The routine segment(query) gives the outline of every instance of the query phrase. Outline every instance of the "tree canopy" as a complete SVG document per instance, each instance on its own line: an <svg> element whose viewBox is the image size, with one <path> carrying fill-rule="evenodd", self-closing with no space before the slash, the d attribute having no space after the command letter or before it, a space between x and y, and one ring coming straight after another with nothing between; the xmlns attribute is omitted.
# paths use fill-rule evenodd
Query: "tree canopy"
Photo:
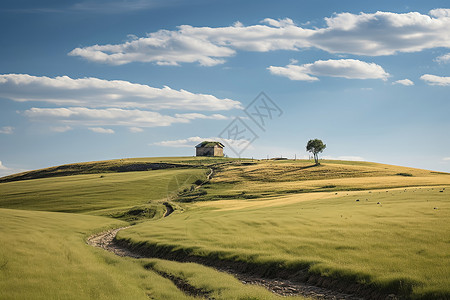
<svg viewBox="0 0 450 300"><path fill-rule="evenodd" d="M313 139L308 141L306 148L307 151L313 153L316 165L319 165L319 161L318 154L322 152L326 148L326 144L323 143L322 140L318 139Z"/></svg>

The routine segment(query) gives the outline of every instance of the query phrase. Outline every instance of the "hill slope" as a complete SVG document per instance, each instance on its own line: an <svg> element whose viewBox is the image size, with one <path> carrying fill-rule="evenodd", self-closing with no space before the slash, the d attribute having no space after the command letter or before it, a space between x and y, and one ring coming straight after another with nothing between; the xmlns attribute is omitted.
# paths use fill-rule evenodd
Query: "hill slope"
<svg viewBox="0 0 450 300"><path fill-rule="evenodd" d="M446 299L450 297L450 245L448 239L450 212L450 174L367 162L325 161L318 167L305 160L245 160L189 157L185 158L142 158L74 164L8 176L0 185L0 226L5 244L10 239L18 239L14 251L0 252L0 276L9 262L20 261L20 254L29 251L28 240L39 250L46 246L32 237L43 232L53 233L45 237L46 243L52 244L59 260L69 257L104 257L97 250L91 249L79 239L89 231L99 230L101 221L85 214L108 216L138 224L119 232L118 239L122 244L159 257L170 257L182 260L188 257L196 257L226 264L233 263L258 276L282 275L317 285L338 280L348 286L357 283L385 293L393 293L416 299ZM217 299L227 299L220 284L226 281L211 279L212 270L199 266L152 261L151 265L156 266L166 273L173 272L190 280L193 286L207 287ZM38 278L33 275L23 278L17 273L8 271L4 287L32 290ZM147 276L129 269L132 265L122 258L105 257L95 266L100 270L106 264L117 273L124 267L131 276ZM54 267L46 268L29 261L41 278L47 293L56 286L48 283L54 276ZM260 294L262 299L271 299L270 293L245 288L237 281L230 282L229 290L241 295ZM74 254L57 246L62 235L73 237L78 244L72 242ZM177 210L167 218L162 218L166 201ZM69 288L93 289L90 283L80 280ZM141 281L130 278L129 282L137 293L144 285ZM149 283L147 289L160 296L166 293ZM170 283L166 295L182 295ZM36 262L45 258L45 251L36 251ZM35 212L35 210L71 213L67 219L60 213ZM64 276L77 278L77 274L67 270ZM156 282L160 282L161 276L152 272ZM210 169L214 169L212 179L207 179ZM90 280L104 280L100 275ZM21 222L27 226L19 230ZM21 285L14 283L20 278Z"/></svg>
<svg viewBox="0 0 450 300"><path fill-rule="evenodd" d="M75 175L88 174L126 172L145 171L178 168L184 168L203 167L213 163L221 163L231 161L234 159L222 158L181 157L175 158L171 156L166 158L137 158L121 159L101 161L80 163L69 164L24 172L3 177L0 178L0 182L7 182L25 180Z"/></svg>

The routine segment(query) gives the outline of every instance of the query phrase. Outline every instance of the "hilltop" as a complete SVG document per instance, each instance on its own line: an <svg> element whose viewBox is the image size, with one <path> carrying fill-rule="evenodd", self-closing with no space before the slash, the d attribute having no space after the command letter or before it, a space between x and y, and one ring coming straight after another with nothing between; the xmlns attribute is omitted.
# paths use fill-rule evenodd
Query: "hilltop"
<svg viewBox="0 0 450 300"><path fill-rule="evenodd" d="M160 158L133 158L99 161L78 163L68 164L36 170L28 171L3 177L0 178L0 182L7 182L42 178L66 176L74 175L87 174L109 173L122 172L147 171L174 168L186 168L199 167L213 163L231 161L234 159L220 158L213 158L181 157L177 158L171 157L162 157Z"/></svg>

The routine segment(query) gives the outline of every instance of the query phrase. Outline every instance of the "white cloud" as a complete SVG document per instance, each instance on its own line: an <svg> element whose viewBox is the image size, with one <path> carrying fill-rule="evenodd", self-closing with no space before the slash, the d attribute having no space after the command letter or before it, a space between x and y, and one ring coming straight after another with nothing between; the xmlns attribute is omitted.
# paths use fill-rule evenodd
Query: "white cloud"
<svg viewBox="0 0 450 300"><path fill-rule="evenodd" d="M176 147L174 148L186 147L190 148L205 140L214 140L214 138L202 138L197 136L195 137L190 137L185 139L173 140L169 140L152 143L155 145L167 147Z"/></svg>
<svg viewBox="0 0 450 300"><path fill-rule="evenodd" d="M336 160L353 161L364 161L366 160L362 157L358 156L336 156L338 157L330 156L324 156L321 158L328 160Z"/></svg>
<svg viewBox="0 0 450 300"><path fill-rule="evenodd" d="M448 32L448 28L450 24L450 18L444 15L435 13L432 17L415 12L404 13L402 14L387 12L378 12L370 14L361 13L357 15L348 13L335 14L332 18L325 18L328 28L319 29L317 34L311 39L318 44L320 49L333 53L343 53L374 56L385 55L391 55L400 52L415 52L438 47L450 47L450 36Z"/></svg>
<svg viewBox="0 0 450 300"><path fill-rule="evenodd" d="M413 86L414 84L414 82L409 79L401 79L403 80L398 80L393 82L393 84L398 84L406 86Z"/></svg>
<svg viewBox="0 0 450 300"><path fill-rule="evenodd" d="M436 58L435 61L436 61L440 63L450 63L450 53L449 53L442 55Z"/></svg>
<svg viewBox="0 0 450 300"><path fill-rule="evenodd" d="M50 129L51 131L61 133L66 132L73 129L72 127L68 126L54 126L50 127Z"/></svg>
<svg viewBox="0 0 450 300"><path fill-rule="evenodd" d="M81 48L74 49L68 54L71 56L79 56L95 62L106 63L116 65L120 65L136 61L143 62L154 62L160 65L177 65L180 63L190 63L197 62L203 66L212 66L224 63L224 60L220 57L228 57L234 55L235 51L227 47L217 45L209 41L202 36L184 34L182 29L178 31L161 30L155 33L151 33L146 37L116 45L97 45Z"/></svg>
<svg viewBox="0 0 450 300"><path fill-rule="evenodd" d="M138 127L130 127L129 130L130 132L135 133L143 132L144 130L142 128Z"/></svg>
<svg viewBox="0 0 450 300"><path fill-rule="evenodd" d="M446 161L450 161L450 157L444 157L443 160Z"/></svg>
<svg viewBox="0 0 450 300"><path fill-rule="evenodd" d="M206 115L198 113L188 113L184 114L175 114L175 117L179 118L183 118L188 120L201 119L206 119L221 120L225 120L229 119L229 118L223 115L219 114Z"/></svg>
<svg viewBox="0 0 450 300"><path fill-rule="evenodd" d="M9 170L9 168L8 168L2 164L2 161L0 161L0 170Z"/></svg>
<svg viewBox="0 0 450 300"><path fill-rule="evenodd" d="M100 127L92 127L88 128L88 129L96 133L109 134L113 134L115 133L114 130Z"/></svg>
<svg viewBox="0 0 450 300"><path fill-rule="evenodd" d="M401 52L415 52L438 47L450 48L450 18L448 9L434 9L427 15L416 12L402 13L383 12L354 14L350 13L339 13L325 19L326 26L321 28L303 28L294 24L290 18L276 20L267 18L257 25L245 26L239 22L227 27L195 27L187 25L181 25L175 31L161 30L149 34L145 37L119 44L95 45L73 49L68 55L79 56L91 61L118 65L133 62L152 62L162 65L173 65L196 62L204 66L212 66L223 63L227 57L233 56L237 50L263 52L279 50L287 50L296 51L307 48L315 48L337 54L349 54L369 56L391 55Z"/></svg>
<svg viewBox="0 0 450 300"><path fill-rule="evenodd" d="M154 127L169 126L175 123L188 123L192 120L199 119L211 119L222 120L228 118L220 114L206 115L198 113L186 114L175 114L175 116L163 115L157 112L134 109L122 109L118 108L96 109L81 107L55 108L33 108L25 111L24 115L34 120L52 122L56 121L75 126L116 126L139 127Z"/></svg>
<svg viewBox="0 0 450 300"><path fill-rule="evenodd" d="M439 18L449 18L450 16L450 9L440 8L438 9L434 9L430 11L430 15Z"/></svg>
<svg viewBox="0 0 450 300"><path fill-rule="evenodd" d="M130 0L122 1L100 0L85 0L74 4L71 8L71 10L84 12L82 13L91 12L105 14L109 14L122 13L130 11L140 11L148 9L157 8L165 6L174 5L177 1L172 1L168 0L162 1L154 0L150 1L146 0Z"/></svg>
<svg viewBox="0 0 450 300"><path fill-rule="evenodd" d="M341 77L349 79L378 79L387 80L389 74L380 66L374 63L369 63L358 60L350 59L341 59L339 60L325 60L327 61L320 60L310 64L296 65L290 64L285 67L270 66L268 69L272 74L286 77L292 80L313 81L319 80L316 76L322 76Z"/></svg>
<svg viewBox="0 0 450 300"><path fill-rule="evenodd" d="M267 68L270 72L271 74L286 77L290 79L290 80L309 81L316 81L320 80L317 77L311 76L308 74L308 69L303 66L289 64L285 67L270 66Z"/></svg>
<svg viewBox="0 0 450 300"><path fill-rule="evenodd" d="M0 130L0 134L12 134L14 130L14 127L8 126L3 126L5 127L1 127Z"/></svg>
<svg viewBox="0 0 450 300"><path fill-rule="evenodd" d="M15 173L14 170L10 169L3 165L1 161L0 162L0 177L6 176L11 174Z"/></svg>
<svg viewBox="0 0 450 300"><path fill-rule="evenodd" d="M262 23L266 23L271 26L281 28L289 26L295 26L294 22L290 19L288 18L276 20L269 18L267 18L260 22Z"/></svg>
<svg viewBox="0 0 450 300"><path fill-rule="evenodd" d="M37 101L63 105L94 107L147 108L154 110L165 109L204 110L216 111L242 108L240 102L229 99L219 99L212 95L191 93L185 90L174 90L166 86L162 88L156 88L146 85L119 80L106 80L95 78L87 78L73 79L67 76L61 76L53 78L42 76L33 76L25 74L5 74L0 76L0 96L16 101Z"/></svg>
<svg viewBox="0 0 450 300"><path fill-rule="evenodd" d="M25 169L19 169L15 168L7 167L0 161L0 177L6 176L9 175L23 172L28 171Z"/></svg>
<svg viewBox="0 0 450 300"><path fill-rule="evenodd" d="M421 76L420 79L424 80L427 84L431 85L446 86L450 85L450 77L444 77L433 75L427 74L425 74Z"/></svg>
<svg viewBox="0 0 450 300"><path fill-rule="evenodd" d="M218 141L224 143L226 146L229 145L235 149L238 153L240 149L253 149L248 140L242 140L224 139L217 137L212 137L204 138L196 136L195 137L191 137L183 139L175 140L169 140L152 143L155 145L167 147L182 148L191 148L203 141Z"/></svg>

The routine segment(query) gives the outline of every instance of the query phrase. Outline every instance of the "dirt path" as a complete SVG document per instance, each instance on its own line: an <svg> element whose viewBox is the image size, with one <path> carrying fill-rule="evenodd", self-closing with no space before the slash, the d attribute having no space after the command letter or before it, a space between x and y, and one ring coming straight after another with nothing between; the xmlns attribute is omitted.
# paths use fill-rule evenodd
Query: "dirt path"
<svg viewBox="0 0 450 300"><path fill-rule="evenodd" d="M126 256L136 258L142 258L144 257L136 253L132 252L125 248L118 245L114 242L117 232L123 229L129 228L130 226L127 227L122 227L114 229L109 230L95 235L90 236L87 241L87 245L88 244L94 247L102 248L119 256L124 257Z"/></svg>
<svg viewBox="0 0 450 300"><path fill-rule="evenodd" d="M334 290L324 288L311 284L291 281L284 279L270 279L253 276L240 272L239 272L231 267L212 266L216 269L220 271L229 273L239 279L243 284L253 284L262 286L279 295L286 296L302 295L307 297L311 297L317 299L331 299L335 300L340 299L350 300L373 299L396 299L395 295L383 296L376 293L364 297L360 297L353 295L338 292ZM121 227L97 234L88 238L87 243L92 246L102 248L119 256L126 256L136 258L143 258L147 257L132 251L116 243L115 237L118 231L119 231L130 227ZM182 289L182 286L175 279L174 282L178 288ZM188 286L184 292L188 293L192 290L192 286ZM209 263L204 265L212 267ZM202 263L197 261L193 262Z"/></svg>
<svg viewBox="0 0 450 300"><path fill-rule="evenodd" d="M322 278L318 276L311 276L312 282L306 283L284 279L271 279L254 276L239 271L238 268L233 268L232 264L222 263L215 264L200 258L180 260L163 257L162 259L174 260L184 262L193 262L201 264L232 275L245 284L252 284L262 286L274 293L283 296L291 296L300 295L316 299L337 300L362 300L366 299L389 300L394 300L398 298L394 295L381 295L375 291L371 294L366 292L364 297L338 292L340 288L336 285L336 290L320 287ZM128 226L109 230L92 236L88 238L87 243L92 246L102 248L119 256L125 257L142 258L152 258L130 250L125 246L117 244L115 237L120 230L132 227ZM206 299L211 299L208 294L197 288L191 285L184 280L173 276L173 275L153 270L162 276L169 279L182 291L188 295L195 296ZM168 216L175 210L170 203L164 202L166 209L164 217ZM213 169L211 168L206 180L210 180L213 174ZM201 188L202 184L196 187ZM359 288L355 287L356 291ZM347 283L346 285L352 285Z"/></svg>

